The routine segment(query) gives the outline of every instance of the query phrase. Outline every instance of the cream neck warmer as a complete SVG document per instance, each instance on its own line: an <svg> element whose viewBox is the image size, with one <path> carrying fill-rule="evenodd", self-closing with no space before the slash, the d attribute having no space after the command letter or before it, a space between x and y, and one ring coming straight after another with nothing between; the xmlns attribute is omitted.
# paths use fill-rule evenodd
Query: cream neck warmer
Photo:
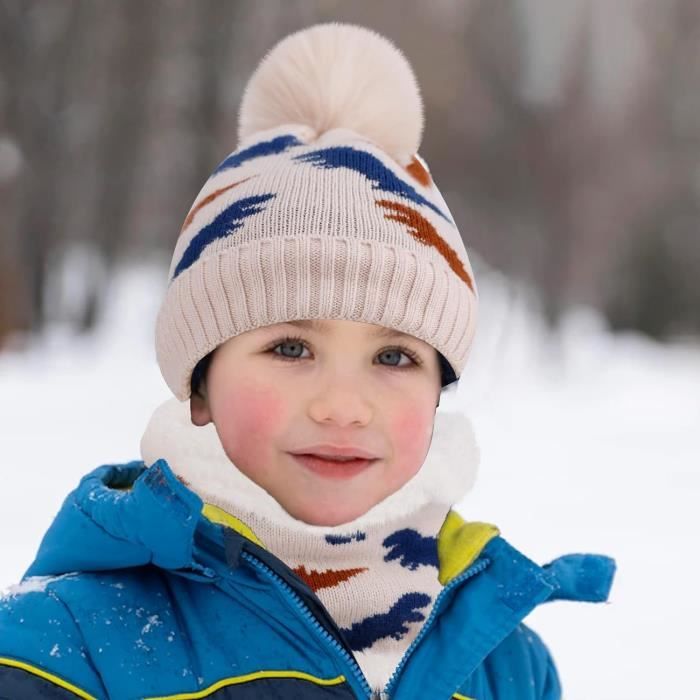
<svg viewBox="0 0 700 700"><path fill-rule="evenodd" d="M462 413L437 410L430 449L419 472L398 490L358 518L346 524L327 527L307 524L289 515L274 498L238 470L226 456L213 424L198 428L191 423L188 403L171 399L156 409L141 441L142 457L147 466L164 457L172 469L203 501L219 507L243 521L273 554L282 560L310 585L345 635L372 689L381 690L428 615L442 586L438 580L437 534L451 506L460 501L474 484L479 456L470 421Z"/></svg>

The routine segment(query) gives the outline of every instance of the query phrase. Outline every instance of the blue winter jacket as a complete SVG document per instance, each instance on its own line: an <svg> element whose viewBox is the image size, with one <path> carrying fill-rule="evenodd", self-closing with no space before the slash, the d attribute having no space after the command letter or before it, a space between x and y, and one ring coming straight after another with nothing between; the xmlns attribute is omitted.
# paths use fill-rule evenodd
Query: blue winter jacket
<svg viewBox="0 0 700 700"><path fill-rule="evenodd" d="M242 521L204 502L177 479L167 463L162 459L147 469L142 462L103 466L86 475L69 496L44 537L37 556L21 582L0 600L0 698L15 700L95 698L121 700L150 698L232 700L271 698L306 700L372 698L372 692L341 632L312 590L275 556L261 546ZM381 696L393 700L440 700L472 698L479 700L557 700L561 695L557 672L545 646L521 621L539 603L558 598L595 602L607 599L615 568L613 560L599 555L569 554L541 568L509 545L492 525L466 522L452 509L438 538L441 580L446 582L417 638L408 649Z"/></svg>

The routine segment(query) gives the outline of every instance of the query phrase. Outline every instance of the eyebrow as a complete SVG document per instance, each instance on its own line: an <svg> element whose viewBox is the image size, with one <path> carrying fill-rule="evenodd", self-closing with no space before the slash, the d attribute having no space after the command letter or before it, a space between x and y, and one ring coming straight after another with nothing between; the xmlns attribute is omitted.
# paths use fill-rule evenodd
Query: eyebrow
<svg viewBox="0 0 700 700"><path fill-rule="evenodd" d="M284 325L292 325L303 329L310 330L321 333L325 330L326 325L323 321L316 319L299 320L284 322ZM374 324L375 328L368 334L372 337L382 338L387 337L401 337L406 336L406 334L392 328L382 326Z"/></svg>

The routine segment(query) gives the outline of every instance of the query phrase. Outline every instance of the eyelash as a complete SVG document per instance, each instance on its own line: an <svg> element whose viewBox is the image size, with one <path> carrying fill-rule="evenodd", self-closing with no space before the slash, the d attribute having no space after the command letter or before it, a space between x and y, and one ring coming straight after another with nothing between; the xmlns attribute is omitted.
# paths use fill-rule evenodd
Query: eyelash
<svg viewBox="0 0 700 700"><path fill-rule="evenodd" d="M406 355L412 362L414 366L420 366L422 362L418 355L410 349L404 346L399 345L395 345L381 349L378 354L391 350L397 350ZM267 347L267 352L272 352L278 347L287 343L300 343L309 350L308 344L301 336L286 336L277 340ZM287 357L278 353L273 353L280 359L284 361L296 361L304 358L299 358ZM401 370L409 369L413 366L398 366L384 365L392 369Z"/></svg>

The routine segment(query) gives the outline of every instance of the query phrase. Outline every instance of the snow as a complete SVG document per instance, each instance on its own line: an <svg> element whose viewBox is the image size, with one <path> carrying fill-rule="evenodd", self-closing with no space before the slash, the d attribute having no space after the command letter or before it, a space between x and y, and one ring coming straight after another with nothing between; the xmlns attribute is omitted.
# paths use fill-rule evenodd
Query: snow
<svg viewBox="0 0 700 700"><path fill-rule="evenodd" d="M4 594L11 597L37 592L44 592L48 584L77 574L73 573L67 573L56 576L34 576L28 577L20 583L13 584L5 587Z"/></svg>
<svg viewBox="0 0 700 700"><path fill-rule="evenodd" d="M457 508L467 519L493 522L512 544L541 565L569 552L599 552L617 558L618 571L608 604L553 602L539 607L527 620L553 651L568 700L656 700L661 697L683 697L696 685L694 667L697 643L692 635L700 619L700 598L696 595L700 565L693 554L700 527L700 449L700 347L696 341L663 346L633 333L611 335L598 315L583 308L569 314L559 344L547 337L524 294L517 294L496 275L483 273L480 279L481 311L476 343L458 390L443 397L440 409L460 407L472 416L483 456L476 487ZM105 322L93 337L75 338L57 326L26 350L0 353L0 427L5 482L0 494L0 590L17 582L34 556L42 536L67 493L95 466L138 458L140 437L152 410L170 395L155 364L152 342L155 314L165 281L164 270L144 264L118 275ZM43 582L30 580L7 592L39 590ZM144 634L157 622L147 617Z"/></svg>
<svg viewBox="0 0 700 700"><path fill-rule="evenodd" d="M154 626L162 625L162 623L157 615L152 615L147 618L147 623L143 627L141 631L142 635L148 634Z"/></svg>

